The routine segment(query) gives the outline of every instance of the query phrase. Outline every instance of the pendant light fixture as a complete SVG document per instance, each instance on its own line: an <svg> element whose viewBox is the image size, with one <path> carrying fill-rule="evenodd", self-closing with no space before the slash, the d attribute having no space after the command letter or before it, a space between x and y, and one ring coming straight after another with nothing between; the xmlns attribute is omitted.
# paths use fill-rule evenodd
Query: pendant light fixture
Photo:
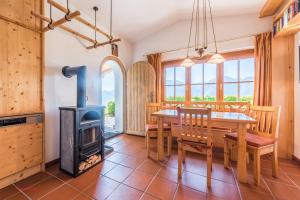
<svg viewBox="0 0 300 200"><path fill-rule="evenodd" d="M215 64L220 63L225 61L225 60L222 55L218 54L214 25L210 0L202 0L203 11L202 15L203 41L203 46L200 46L199 42L200 32L200 0L194 0L191 21L190 25L189 38L187 48L187 55L185 60L183 61L182 66L189 67L193 65L194 63L190 57L189 52L190 49L192 32L193 28L195 28L195 33L194 44L195 50L201 59L207 49L208 43L208 38L207 17L207 3L208 3L210 18L212 26L213 37L214 41L215 51L214 55L208 60L208 63L213 63Z"/></svg>

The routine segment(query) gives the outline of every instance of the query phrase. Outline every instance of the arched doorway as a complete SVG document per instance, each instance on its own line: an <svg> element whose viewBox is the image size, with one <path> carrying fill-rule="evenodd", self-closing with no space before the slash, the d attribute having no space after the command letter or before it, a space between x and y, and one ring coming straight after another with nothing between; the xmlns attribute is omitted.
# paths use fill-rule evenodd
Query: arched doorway
<svg viewBox="0 0 300 200"><path fill-rule="evenodd" d="M101 78L101 82L100 86L101 90L101 95L100 99L101 105L105 105L105 130L104 137L107 139L115 136L124 132L125 128L125 98L125 81L126 79L125 74L125 70L124 66L120 60L120 59L114 56L107 56L102 62L100 68Z"/></svg>

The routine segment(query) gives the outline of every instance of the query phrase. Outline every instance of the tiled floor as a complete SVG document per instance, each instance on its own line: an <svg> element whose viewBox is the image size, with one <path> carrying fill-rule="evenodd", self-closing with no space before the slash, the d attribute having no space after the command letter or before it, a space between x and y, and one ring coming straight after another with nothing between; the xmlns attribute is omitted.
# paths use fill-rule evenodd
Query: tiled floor
<svg viewBox="0 0 300 200"><path fill-rule="evenodd" d="M260 199L264 200L271 199L300 199L300 166L291 161L285 160L280 160L280 173L277 179L273 178L271 174L271 162L267 158L262 161L262 178L260 187L253 186L253 179L251 175L251 166L249 165L249 184L239 184L236 180L236 169L233 162L231 169L227 170L223 168L223 160L215 156L213 165L212 184L211 190L206 188L206 162L203 156L188 154L182 180L177 180L177 157L175 149L171 157L162 163L156 162L146 158L146 150L144 146L144 139L140 137L122 135L107 142L115 148L115 152L107 156L106 160L78 178L74 179L59 170L57 165L51 167L44 173L40 173L17 183L0 190L0 199L18 200L25 199L33 199L64 200L73 199L80 200L97 199L120 200L132 200L139 199L143 200L170 199L181 200L179 199L194 200L210 199L219 200L224 199L233 200L238 199L253 200Z"/></svg>

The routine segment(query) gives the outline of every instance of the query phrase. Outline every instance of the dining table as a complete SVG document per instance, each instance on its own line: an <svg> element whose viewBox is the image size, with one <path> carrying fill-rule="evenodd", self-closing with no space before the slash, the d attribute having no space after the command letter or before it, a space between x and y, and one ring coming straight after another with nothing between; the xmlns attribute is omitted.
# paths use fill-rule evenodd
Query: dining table
<svg viewBox="0 0 300 200"><path fill-rule="evenodd" d="M237 164L237 178L239 182L243 183L247 183L247 144L246 140L247 128L248 125L258 123L255 119L243 113L231 112L214 112L214 110L211 114L211 127L222 127L231 129L237 131L238 135L237 147L238 151ZM159 162L164 160L164 148L163 127L164 123L174 123L178 122L178 117L177 110L171 110L165 109L167 110L160 110L151 114L152 116L157 117L158 127L158 137L157 139L158 157Z"/></svg>

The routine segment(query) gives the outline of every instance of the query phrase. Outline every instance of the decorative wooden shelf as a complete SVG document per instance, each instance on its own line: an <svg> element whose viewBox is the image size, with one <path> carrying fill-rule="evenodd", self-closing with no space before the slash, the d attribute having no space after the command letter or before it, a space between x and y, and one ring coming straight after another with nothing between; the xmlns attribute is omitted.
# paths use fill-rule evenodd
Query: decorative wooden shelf
<svg viewBox="0 0 300 200"><path fill-rule="evenodd" d="M288 8L294 1L295 0L288 0L287 2L280 10L276 15L273 20L274 21L276 21L280 19L284 14L284 13Z"/></svg>
<svg viewBox="0 0 300 200"><path fill-rule="evenodd" d="M300 24L296 24L298 25L287 26L280 31L274 35L274 38L287 36L290 35L294 34L300 31Z"/></svg>
<svg viewBox="0 0 300 200"><path fill-rule="evenodd" d="M261 18L274 15L278 10L284 2L286 0L267 0L260 12L260 18Z"/></svg>
<svg viewBox="0 0 300 200"><path fill-rule="evenodd" d="M275 38L280 37L282 37L290 35L297 33L300 29L300 12L297 14L292 18L288 21L287 25L286 25L278 32L274 35ZM281 9L275 17L274 16L273 23L276 23L283 16L285 12L294 1L295 0L290 0L286 2L286 3Z"/></svg>

